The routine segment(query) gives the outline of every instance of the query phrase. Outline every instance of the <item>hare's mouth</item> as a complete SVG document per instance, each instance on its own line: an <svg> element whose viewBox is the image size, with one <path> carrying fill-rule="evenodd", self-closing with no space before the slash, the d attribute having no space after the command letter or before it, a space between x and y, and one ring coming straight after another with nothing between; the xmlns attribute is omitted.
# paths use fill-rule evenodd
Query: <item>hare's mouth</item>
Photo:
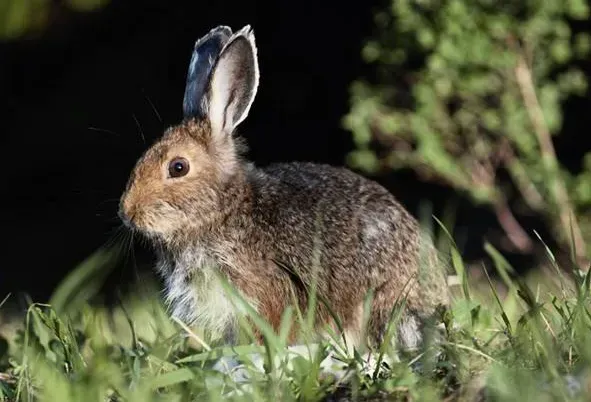
<svg viewBox="0 0 591 402"><path fill-rule="evenodd" d="M128 210L120 209L118 214L120 219L124 225L127 228L145 235L151 235L153 230L152 226L149 219L147 219L147 215L142 211L136 208L131 208Z"/></svg>
<svg viewBox="0 0 591 402"><path fill-rule="evenodd" d="M167 239L174 235L178 230L178 225L179 217L174 212L165 206L159 204L155 204L148 207L139 208L135 207L119 210L119 216L125 226L149 239L155 240L160 239L160 240Z"/></svg>
<svg viewBox="0 0 591 402"><path fill-rule="evenodd" d="M137 212L136 208L126 209L122 207L118 209L118 216L125 226L131 229L137 229L137 225L136 218Z"/></svg>

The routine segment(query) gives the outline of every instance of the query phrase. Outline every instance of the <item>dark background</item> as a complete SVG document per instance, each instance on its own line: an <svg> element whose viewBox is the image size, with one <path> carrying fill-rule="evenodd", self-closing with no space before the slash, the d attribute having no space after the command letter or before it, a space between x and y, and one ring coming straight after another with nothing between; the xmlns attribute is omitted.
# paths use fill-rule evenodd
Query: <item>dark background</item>
<svg viewBox="0 0 591 402"><path fill-rule="evenodd" d="M346 154L352 147L351 135L341 127L341 117L348 112L348 87L352 80L372 72L360 59L361 44L372 32L372 11L386 2L375 0L360 2L314 1L178 1L116 0L94 13L82 14L61 9L52 15L51 25L37 38L0 44L0 132L3 168L0 219L3 236L0 266L0 300L6 293L26 291L36 301L44 301L66 273L111 238L119 223L116 216L117 202L134 162L166 126L179 122L186 72L194 40L216 25L227 24L235 30L249 23L255 30L261 70L260 89L249 116L239 129L250 145L250 158L261 166L275 161L302 160L344 165ZM590 99L576 99L567 105L564 133L555 144L568 169L579 170L581 156L589 149ZM421 183L410 173L401 172L379 179L416 215L421 200L430 200L438 213L452 193L432 184ZM458 207L461 244L467 258L479 258L485 231L496 225L493 215L461 200ZM109 279L107 291L130 282L129 267L122 266ZM525 219L527 227L543 229L542 223ZM149 262L150 254L140 250L139 258Z"/></svg>

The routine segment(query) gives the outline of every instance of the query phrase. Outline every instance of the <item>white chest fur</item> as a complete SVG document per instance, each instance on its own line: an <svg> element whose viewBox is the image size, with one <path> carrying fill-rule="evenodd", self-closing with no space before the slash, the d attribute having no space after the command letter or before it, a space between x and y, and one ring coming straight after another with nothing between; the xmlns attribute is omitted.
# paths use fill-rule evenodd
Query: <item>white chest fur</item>
<svg viewBox="0 0 591 402"><path fill-rule="evenodd" d="M218 260L206 251L184 253L172 260L165 258L159 262L158 269L165 279L165 299L170 309L171 315L190 325L206 330L211 333L212 338L218 339L235 333L237 328L237 321L236 308L219 278L219 265Z"/></svg>

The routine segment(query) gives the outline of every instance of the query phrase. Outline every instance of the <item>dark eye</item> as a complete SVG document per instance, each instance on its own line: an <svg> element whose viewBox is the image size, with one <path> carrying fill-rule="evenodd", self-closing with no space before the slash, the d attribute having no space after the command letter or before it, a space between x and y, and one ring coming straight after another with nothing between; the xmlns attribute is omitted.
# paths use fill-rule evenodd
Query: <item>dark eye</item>
<svg viewBox="0 0 591 402"><path fill-rule="evenodd" d="M169 176L174 178L183 176L187 174L189 170L189 162L185 158L179 157L170 161L168 169L169 173Z"/></svg>

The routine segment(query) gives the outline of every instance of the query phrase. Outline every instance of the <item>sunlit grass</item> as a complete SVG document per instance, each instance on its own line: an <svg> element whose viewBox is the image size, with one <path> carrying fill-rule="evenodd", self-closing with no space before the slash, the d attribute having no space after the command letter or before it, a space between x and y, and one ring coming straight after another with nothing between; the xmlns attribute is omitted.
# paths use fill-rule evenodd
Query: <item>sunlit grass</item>
<svg viewBox="0 0 591 402"><path fill-rule="evenodd" d="M368 363L363 352L348 353L340 338L314 344L303 342L299 348L288 348L287 334L295 321L307 332L308 317L293 309L286 310L280 333L275 334L256 312L250 310L250 323L243 321L244 334L240 345L232 348L209 343L206 335L170 318L162 304L156 283L146 283L113 310L90 304L84 295L93 294L100 279L96 274L111 260L100 251L68 277L54 295L51 305L32 304L15 335L0 344L0 396L9 401L180 401L223 400L274 401L307 400L477 400L480 396L488 400L586 400L591 390L591 316L589 306L589 275L577 272L569 278L556 264L549 250L548 258L552 279L538 275L529 279L513 279L513 269L491 245L485 247L495 263L496 275L484 271L480 281L471 281L458 253L451 256L457 277L452 308L442 313L445 328L441 342L430 342L421 350L395 355L389 343L373 353L373 363ZM247 376L241 380L213 369L213 365L222 356L234 357L242 362ZM254 325L264 336L263 345L254 345L249 341ZM327 362L340 367L327 367Z"/></svg>

